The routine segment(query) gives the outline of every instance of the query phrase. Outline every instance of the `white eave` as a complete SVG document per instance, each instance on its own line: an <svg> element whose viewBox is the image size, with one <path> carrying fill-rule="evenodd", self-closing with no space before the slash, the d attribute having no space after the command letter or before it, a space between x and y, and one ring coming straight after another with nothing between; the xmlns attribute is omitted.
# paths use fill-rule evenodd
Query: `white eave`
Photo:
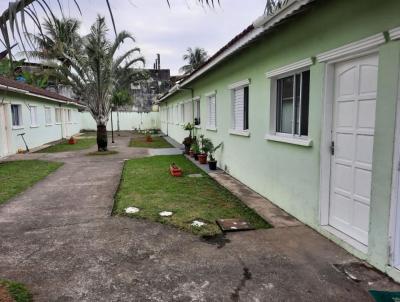
<svg viewBox="0 0 400 302"><path fill-rule="evenodd" d="M72 102L64 101L54 98L38 94L32 93L26 90L15 88L13 87L0 84L0 90L1 90L9 91L21 94L23 94L39 98L49 100L54 102L77 106L77 107L86 108L86 106L78 103L76 102Z"/></svg>
<svg viewBox="0 0 400 302"><path fill-rule="evenodd" d="M162 102L181 88L179 87L183 87L199 77L211 69L223 60L239 50L259 36L299 10L300 8L315 0L289 0L280 11L274 15L264 15L256 19L253 23L253 29L221 53L211 61L197 71L188 78L172 87L167 94L158 100L158 104Z"/></svg>

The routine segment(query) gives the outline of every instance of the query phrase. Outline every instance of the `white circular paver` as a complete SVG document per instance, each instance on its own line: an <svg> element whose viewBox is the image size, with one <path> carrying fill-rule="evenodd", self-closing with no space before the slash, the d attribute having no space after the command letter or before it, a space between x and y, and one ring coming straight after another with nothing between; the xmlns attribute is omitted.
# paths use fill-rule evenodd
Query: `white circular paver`
<svg viewBox="0 0 400 302"><path fill-rule="evenodd" d="M201 227L207 224L201 221L195 220L191 223L191 226L197 227Z"/></svg>
<svg viewBox="0 0 400 302"><path fill-rule="evenodd" d="M125 213L129 214L133 214L139 212L140 210L138 208L134 207L129 207L125 209Z"/></svg>
<svg viewBox="0 0 400 302"><path fill-rule="evenodd" d="M169 211L163 211L158 214L163 217L168 217L173 215L173 213Z"/></svg>

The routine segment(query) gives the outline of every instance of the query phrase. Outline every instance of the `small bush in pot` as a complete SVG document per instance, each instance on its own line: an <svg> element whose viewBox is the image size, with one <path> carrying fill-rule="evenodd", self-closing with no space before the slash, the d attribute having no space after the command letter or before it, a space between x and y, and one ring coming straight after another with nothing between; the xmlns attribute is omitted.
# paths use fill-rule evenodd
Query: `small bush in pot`
<svg viewBox="0 0 400 302"><path fill-rule="evenodd" d="M199 144L197 140L196 139L193 143L192 148L193 152L193 156L195 160L199 160L198 155L199 157L200 152L200 148Z"/></svg>
<svg viewBox="0 0 400 302"><path fill-rule="evenodd" d="M217 161L215 158L215 152L221 147L223 143L218 144L220 145L214 146L211 140L210 142L209 140L208 145L208 152L209 158L208 162L210 170L216 170L217 168Z"/></svg>
<svg viewBox="0 0 400 302"><path fill-rule="evenodd" d="M189 131L189 136L184 138L183 143L185 147L185 154L187 154L189 155L191 147L191 144L192 146L194 140L192 137L192 132L194 128L194 125L190 123L185 124L183 127L184 130Z"/></svg>
<svg viewBox="0 0 400 302"><path fill-rule="evenodd" d="M211 141L210 139L204 137L204 135L201 135L200 138L201 150L201 154L197 157L199 157L199 163L202 164L207 164L207 158Z"/></svg>

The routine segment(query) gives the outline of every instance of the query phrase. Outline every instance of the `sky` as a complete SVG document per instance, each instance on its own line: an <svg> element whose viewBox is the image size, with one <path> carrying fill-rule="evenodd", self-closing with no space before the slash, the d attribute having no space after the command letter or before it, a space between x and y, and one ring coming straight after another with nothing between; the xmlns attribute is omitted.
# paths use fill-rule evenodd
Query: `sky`
<svg viewBox="0 0 400 302"><path fill-rule="evenodd" d="M146 68L152 68L158 52L161 56L161 68L170 68L173 75L179 74L179 68L185 64L182 57L188 47L202 47L211 55L244 29L263 13L266 0L220 0L220 4L212 8L200 5L194 0L170 0L171 7L168 7L166 0L111 0L111 4L118 30L127 30L133 34L136 40L136 45L129 42L122 47L127 49L137 45L146 60ZM82 23L81 33L84 34L88 32L91 24L95 21L97 14L109 17L105 0L78 0L83 14L81 17L72 0L62 0L65 15L80 19ZM59 12L57 0L49 0L55 11ZM0 8L2 12L7 6L7 1L1 0ZM111 29L111 20L107 21Z"/></svg>

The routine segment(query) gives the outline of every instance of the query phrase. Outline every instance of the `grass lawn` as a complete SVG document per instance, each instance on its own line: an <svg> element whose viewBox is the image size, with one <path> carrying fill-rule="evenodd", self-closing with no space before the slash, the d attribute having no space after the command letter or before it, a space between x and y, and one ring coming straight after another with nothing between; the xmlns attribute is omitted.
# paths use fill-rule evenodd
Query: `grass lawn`
<svg viewBox="0 0 400 302"><path fill-rule="evenodd" d="M137 159L126 161L124 168L120 186L114 207L114 213L124 215L149 219L154 221L172 225L199 235L212 235L220 233L220 230L215 222L216 219L225 218L241 218L247 220L256 228L266 228L271 227L266 222L226 189L221 186L182 155L174 155L170 156L160 156ZM174 162L183 169L183 177L172 177L169 173L169 165ZM134 214L125 214L124 209L128 207L138 207L140 211ZM174 216L166 218L158 216L160 211L172 211ZM191 226L192 220L200 220L208 224L202 227ZM192 178L187 176L191 174L202 174L203 178Z"/></svg>
<svg viewBox="0 0 400 302"><path fill-rule="evenodd" d="M70 145L67 140L62 140L61 142L38 151L36 152L40 153L54 153L58 152L75 151L80 150L87 149L95 145L96 143L96 138L78 138L76 144Z"/></svg>
<svg viewBox="0 0 400 302"><path fill-rule="evenodd" d="M113 150L108 150L110 151L100 151L102 152L97 151L91 152L86 155L90 156L100 156L111 155L118 154L118 152Z"/></svg>
<svg viewBox="0 0 400 302"><path fill-rule="evenodd" d="M0 279L0 287L2 287L6 289L15 302L31 302L32 300L32 296L30 292L28 290L23 284L16 282L13 281Z"/></svg>
<svg viewBox="0 0 400 302"><path fill-rule="evenodd" d="M153 136L153 141L151 142L147 142L146 140L146 136L138 135L136 135L131 139L129 147L148 148L173 148L173 146L169 143L162 137L158 136Z"/></svg>
<svg viewBox="0 0 400 302"><path fill-rule="evenodd" d="M32 296L26 287L22 284L17 282L6 280L0 279L0 287L2 287L6 289L15 302L28 302L32 301Z"/></svg>
<svg viewBox="0 0 400 302"><path fill-rule="evenodd" d="M61 163L49 162L34 160L29 160L25 161L17 161L0 163L0 205L17 194L23 191L45 177L49 174L54 171L62 165Z"/></svg>

